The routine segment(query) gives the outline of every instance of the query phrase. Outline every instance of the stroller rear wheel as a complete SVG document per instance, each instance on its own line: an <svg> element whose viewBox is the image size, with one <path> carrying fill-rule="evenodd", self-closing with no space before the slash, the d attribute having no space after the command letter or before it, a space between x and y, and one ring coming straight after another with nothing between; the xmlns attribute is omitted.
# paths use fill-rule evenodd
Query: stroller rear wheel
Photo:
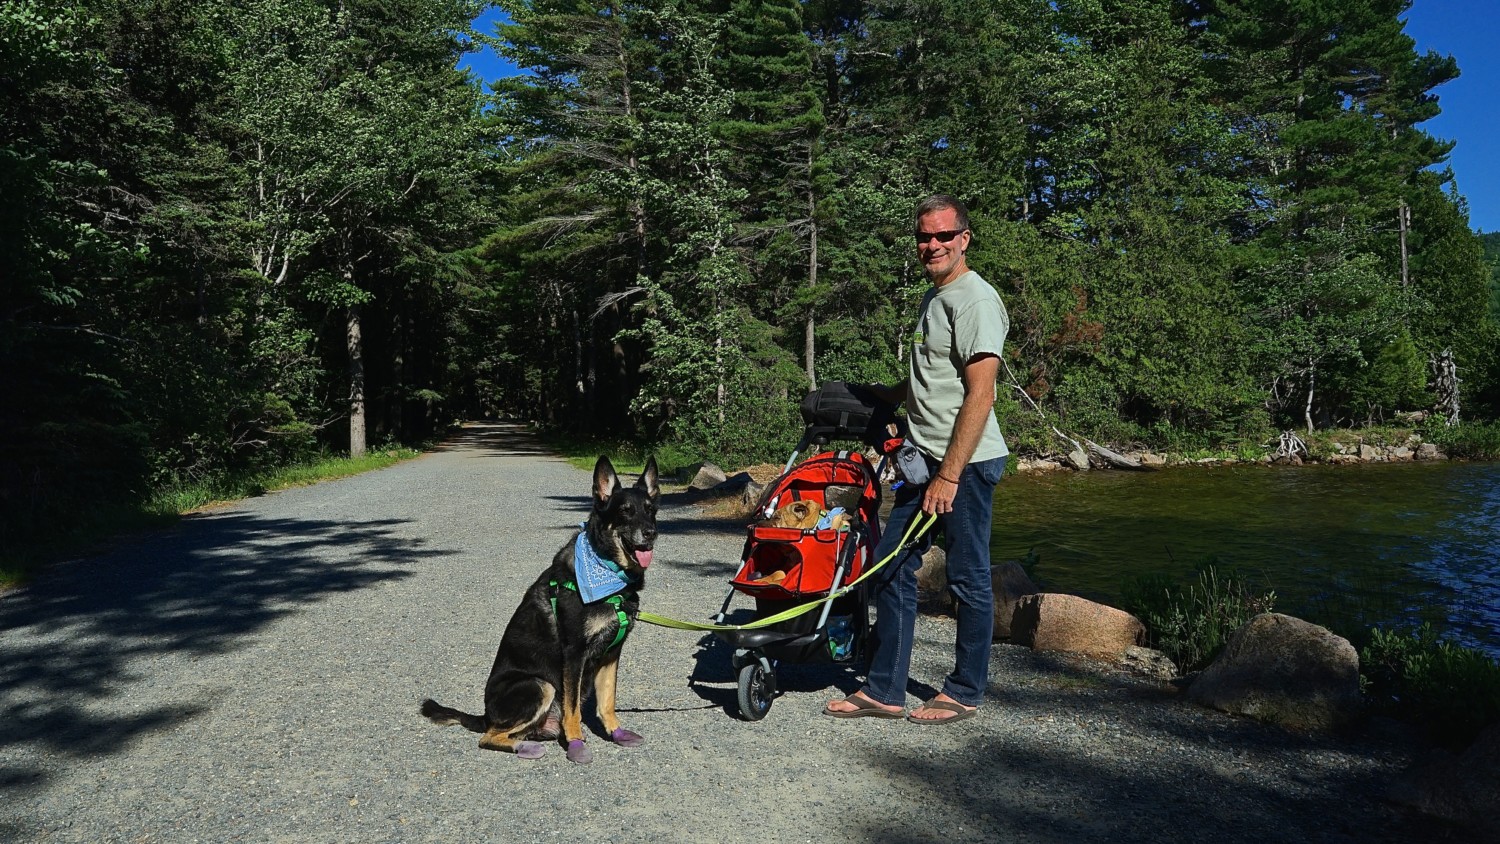
<svg viewBox="0 0 1500 844"><path fill-rule="evenodd" d="M741 717L748 721L759 721L769 712L775 693L775 683L774 674L768 671L758 659L742 666L738 675L738 700Z"/></svg>

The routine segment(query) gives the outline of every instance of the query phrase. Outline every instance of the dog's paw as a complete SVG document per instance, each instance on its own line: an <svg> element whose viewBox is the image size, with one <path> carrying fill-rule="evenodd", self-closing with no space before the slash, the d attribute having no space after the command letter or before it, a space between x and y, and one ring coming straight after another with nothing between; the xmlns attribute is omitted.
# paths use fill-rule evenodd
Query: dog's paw
<svg viewBox="0 0 1500 844"><path fill-rule="evenodd" d="M580 739L569 741L567 745L567 752L566 753L568 760L578 764L590 764L593 760L593 753L584 740Z"/></svg>
<svg viewBox="0 0 1500 844"><path fill-rule="evenodd" d="M540 743L531 741L520 741L515 744L515 752L518 757L524 759L537 759L544 755L546 750L546 746Z"/></svg>
<svg viewBox="0 0 1500 844"><path fill-rule="evenodd" d="M611 740L617 745L628 748L641 746L644 742L643 737L632 731L622 728L617 728L611 734Z"/></svg>

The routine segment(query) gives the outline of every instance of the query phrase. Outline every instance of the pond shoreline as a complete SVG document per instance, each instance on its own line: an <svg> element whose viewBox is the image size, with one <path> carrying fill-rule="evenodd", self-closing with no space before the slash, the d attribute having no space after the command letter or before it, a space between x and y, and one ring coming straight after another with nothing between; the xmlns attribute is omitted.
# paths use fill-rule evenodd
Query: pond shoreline
<svg viewBox="0 0 1500 844"><path fill-rule="evenodd" d="M1216 466L1324 464L1341 465L1372 463L1438 462L1452 459L1440 447L1413 433L1395 444L1382 438L1349 432L1347 436L1329 438L1327 445L1278 455L1269 453L1251 459L1235 455L1218 455L1194 458L1183 454L1145 449L1127 449L1119 452L1120 461L1109 461L1096 454L1090 456L1081 449L1066 455L1017 456L1015 468L1018 473L1039 473L1063 471L1114 470L1152 470L1170 466Z"/></svg>

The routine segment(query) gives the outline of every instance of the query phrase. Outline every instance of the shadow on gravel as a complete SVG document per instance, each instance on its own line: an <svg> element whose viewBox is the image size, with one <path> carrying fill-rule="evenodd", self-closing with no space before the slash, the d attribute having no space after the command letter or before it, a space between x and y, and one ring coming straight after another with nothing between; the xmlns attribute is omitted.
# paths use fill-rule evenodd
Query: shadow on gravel
<svg viewBox="0 0 1500 844"><path fill-rule="evenodd" d="M524 425L516 423L497 422L467 424L437 447L436 451L472 450L486 452L485 456L500 455L555 456L554 452L544 447Z"/></svg>
<svg viewBox="0 0 1500 844"><path fill-rule="evenodd" d="M328 596L410 576L408 568L420 560L447 553L393 534L394 520L356 523L256 518L242 513L188 519L176 532L154 536L105 556L57 566L30 587L0 599L0 754L23 742L48 755L89 756L122 750L133 740L204 712L216 690L198 689L199 701L162 687L152 662L165 658L229 652L243 646L245 638L272 621ZM0 786L9 792L43 784L44 772L0 763ZM122 698L137 688L154 706L145 709ZM159 699L171 694L186 698L163 705Z"/></svg>
<svg viewBox="0 0 1500 844"><path fill-rule="evenodd" d="M693 656L693 667L687 679L689 689L708 704L723 711L729 717L739 717L738 680L732 661L734 647L713 633L706 633L697 640ZM855 665L810 662L800 663L782 660L776 664L775 673L778 696L789 693L827 693L830 699L851 693L859 687ZM740 598L741 608L731 610L725 622L733 624L743 624L753 620L754 612L743 604L744 599Z"/></svg>
<svg viewBox="0 0 1500 844"><path fill-rule="evenodd" d="M659 501L658 532L664 537L687 535L744 535L745 526L730 519L705 514L697 504L710 502L680 493L664 493ZM553 511L575 513L575 517L558 527L576 528L587 516L591 507L590 491L587 481L576 491L546 494L540 497L548 503L547 507ZM634 475L620 478L627 487L635 482Z"/></svg>
<svg viewBox="0 0 1500 844"><path fill-rule="evenodd" d="M702 507L712 504L712 500L684 492L663 494L661 504L662 511L659 517L659 527L663 535L678 534L735 534L744 535L745 524L722 516L708 515Z"/></svg>
<svg viewBox="0 0 1500 844"><path fill-rule="evenodd" d="M1006 688L1005 676L993 677L985 706L1005 710L1006 719L1039 724L1034 735L1022 730L1001 738L986 732L982 720L933 730L964 730L971 739L953 753L916 755L901 749L868 749L849 764L870 766L883 779L922 797L922 812L953 828L984 831L989 839L1066 844L1083 841L1265 844L1282 841L1372 844L1468 841L1461 833L1397 809L1381 799L1390 775L1380 758L1394 751L1386 737L1360 735L1297 735L1248 719L1226 717L1217 713L1183 714L1173 693L1149 681L1108 679L1042 653L1032 657L1052 683L1044 687ZM851 838L888 844L917 844L931 837L896 834L874 822ZM1041 725L1050 721L1075 722L1086 727L1085 739L1065 738Z"/></svg>

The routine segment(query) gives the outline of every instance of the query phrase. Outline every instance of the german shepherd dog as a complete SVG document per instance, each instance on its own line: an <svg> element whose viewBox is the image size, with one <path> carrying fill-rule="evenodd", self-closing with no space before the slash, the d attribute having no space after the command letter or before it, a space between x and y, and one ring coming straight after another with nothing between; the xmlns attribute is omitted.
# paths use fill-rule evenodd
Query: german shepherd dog
<svg viewBox="0 0 1500 844"><path fill-rule="evenodd" d="M438 724L457 724L482 735L479 747L512 752L525 759L542 757L546 746L535 739L557 739L559 720L569 760L587 765L593 758L583 736L582 700L591 687L598 716L613 743L626 747L641 745L640 735L621 727L615 711L617 667L625 637L635 625L644 573L653 556L659 491L655 457L649 458L635 486L624 489L609 459L601 455L594 470L591 514L580 533L600 559L612 562L625 586L613 596L584 604L574 569L578 534L557 552L550 567L529 587L506 628L485 688L483 715L471 715L426 699L420 712Z"/></svg>

